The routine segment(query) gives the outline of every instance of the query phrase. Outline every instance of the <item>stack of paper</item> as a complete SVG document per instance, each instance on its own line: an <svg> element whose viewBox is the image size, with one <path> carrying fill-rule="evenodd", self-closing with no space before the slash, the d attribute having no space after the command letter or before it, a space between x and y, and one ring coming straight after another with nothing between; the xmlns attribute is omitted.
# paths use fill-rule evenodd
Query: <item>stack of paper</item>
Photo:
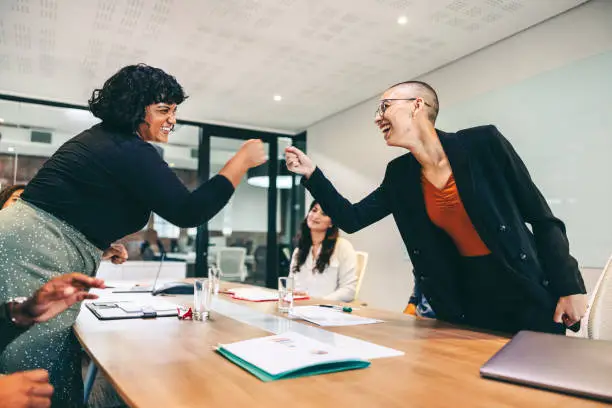
<svg viewBox="0 0 612 408"><path fill-rule="evenodd" d="M265 382L281 379L290 378L363 368L369 367L370 362L353 356L338 349L333 346L325 344L294 332L287 332L282 334L243 341L225 345L218 345L217 352Z"/></svg>
<svg viewBox="0 0 612 408"><path fill-rule="evenodd" d="M378 323L383 322L382 320L373 319L354 315L341 311L335 309L316 306L297 306L292 309L291 317L302 319L321 326L347 326Z"/></svg>
<svg viewBox="0 0 612 408"><path fill-rule="evenodd" d="M278 301L278 292L269 290L262 288L257 288L251 287L249 288L238 288L230 289L226 291L229 294L235 299L251 301L255 302L272 301ZM299 300L308 299L308 296L304 296L302 295L298 296L294 296L294 300Z"/></svg>

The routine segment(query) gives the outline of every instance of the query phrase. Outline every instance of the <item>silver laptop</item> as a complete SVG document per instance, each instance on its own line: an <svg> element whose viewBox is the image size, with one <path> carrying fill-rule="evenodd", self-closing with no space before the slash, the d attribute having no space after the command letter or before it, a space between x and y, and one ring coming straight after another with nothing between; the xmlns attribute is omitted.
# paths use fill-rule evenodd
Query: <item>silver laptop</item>
<svg viewBox="0 0 612 408"><path fill-rule="evenodd" d="M612 341L592 340L551 334L521 331L488 361L481 367L480 372L483 377L517 383L565 393L608 401L612 401Z"/></svg>
<svg viewBox="0 0 612 408"><path fill-rule="evenodd" d="M158 270L154 281L152 286L144 285L136 285L130 288L124 289L118 289L111 292L113 293L152 293L155 291L158 279L160 275L162 268L165 256L165 254L162 254L161 257Z"/></svg>

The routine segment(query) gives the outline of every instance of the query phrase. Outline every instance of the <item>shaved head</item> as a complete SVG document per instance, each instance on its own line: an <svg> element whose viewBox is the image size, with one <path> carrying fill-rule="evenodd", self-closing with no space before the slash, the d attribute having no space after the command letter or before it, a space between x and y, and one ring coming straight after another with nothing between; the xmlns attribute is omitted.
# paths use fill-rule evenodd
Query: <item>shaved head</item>
<svg viewBox="0 0 612 408"><path fill-rule="evenodd" d="M428 117L431 122L435 124L436 119L439 111L439 103L436 91L427 83L419 81L406 81L394 85L388 88L388 90L395 88L405 87L410 94L410 97L420 97L428 104L432 106L428 107Z"/></svg>

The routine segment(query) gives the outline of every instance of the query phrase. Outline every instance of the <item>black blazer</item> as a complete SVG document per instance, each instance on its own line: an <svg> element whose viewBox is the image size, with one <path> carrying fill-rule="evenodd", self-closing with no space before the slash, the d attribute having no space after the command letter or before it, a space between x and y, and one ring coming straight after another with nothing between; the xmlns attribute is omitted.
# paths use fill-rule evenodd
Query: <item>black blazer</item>
<svg viewBox="0 0 612 408"><path fill-rule="evenodd" d="M543 196L533 182L523 162L511 145L493 125L462 130L456 133L437 132L452 169L460 197L475 228L485 244L503 265L525 283L525 287L538 298L547 299L586 292L577 262L569 253L569 247L564 224L553 215ZM302 182L338 227L348 233L354 233L392 213L413 264L415 276L438 317L452 321L462 321L464 316L457 290L459 252L448 235L432 223L426 212L421 183L421 166L411 153L393 159L388 165L381 186L358 203L352 204L339 194L318 167L309 179ZM533 233L527 228L526 223L531 225Z"/></svg>

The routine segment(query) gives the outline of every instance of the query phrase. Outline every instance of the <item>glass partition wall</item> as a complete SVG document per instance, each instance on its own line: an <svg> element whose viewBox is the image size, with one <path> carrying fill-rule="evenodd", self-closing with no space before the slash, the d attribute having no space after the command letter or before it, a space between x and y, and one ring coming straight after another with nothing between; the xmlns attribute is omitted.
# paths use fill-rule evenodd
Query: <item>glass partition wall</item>
<svg viewBox="0 0 612 408"><path fill-rule="evenodd" d="M142 230L120 240L128 249L130 260L159 260L163 252L167 261L187 262L187 276L207 276L208 265L216 264L227 269L223 274L229 279L269 287L276 287L278 276L287 276L295 236L304 213L305 190L299 185L299 178L287 173L283 158L284 147L294 144L305 150L306 134L290 135L179 120L167 144L158 145L160 154L188 189L192 190L218 172L247 139L258 138L264 140L269 158L269 162L249 171L226 207L206 224L196 228L182 229L154 214ZM67 140L98 122L85 107L0 94L0 188L15 184L27 184L50 156Z"/></svg>

